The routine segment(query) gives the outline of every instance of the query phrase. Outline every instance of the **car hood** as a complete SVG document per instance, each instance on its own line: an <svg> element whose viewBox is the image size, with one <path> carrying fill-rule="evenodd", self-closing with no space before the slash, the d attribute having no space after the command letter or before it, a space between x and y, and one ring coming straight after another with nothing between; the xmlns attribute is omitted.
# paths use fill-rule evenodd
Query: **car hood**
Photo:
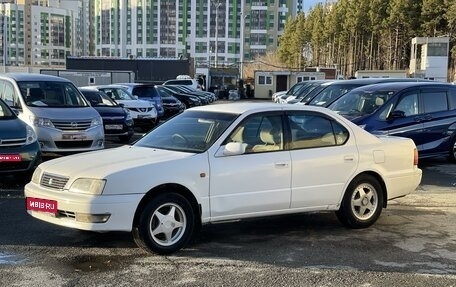
<svg viewBox="0 0 456 287"><path fill-rule="evenodd" d="M55 174L60 176L69 177L73 179L78 178L106 178L110 175L123 171L141 168L145 166L158 164L190 157L195 154L141 147L131 146L122 146L122 147L78 154L55 159L43 163L39 166L48 173Z"/></svg>
<svg viewBox="0 0 456 287"><path fill-rule="evenodd" d="M26 124L19 119L17 118L13 118L15 119L1 120L0 121L0 139L8 139L25 138L26 136L26 127L25 129Z"/></svg>
<svg viewBox="0 0 456 287"><path fill-rule="evenodd" d="M125 108L149 108L153 106L153 105L151 102L142 100L116 100L116 102L121 103L123 104Z"/></svg>
<svg viewBox="0 0 456 287"><path fill-rule="evenodd" d="M123 108L116 106L94 106L95 109L102 117L117 116L125 117L125 112L123 109Z"/></svg>
<svg viewBox="0 0 456 287"><path fill-rule="evenodd" d="M62 108L30 107L29 108L33 113L37 117L47 118L53 120L80 120L91 119L95 118L99 116L98 112L92 107Z"/></svg>

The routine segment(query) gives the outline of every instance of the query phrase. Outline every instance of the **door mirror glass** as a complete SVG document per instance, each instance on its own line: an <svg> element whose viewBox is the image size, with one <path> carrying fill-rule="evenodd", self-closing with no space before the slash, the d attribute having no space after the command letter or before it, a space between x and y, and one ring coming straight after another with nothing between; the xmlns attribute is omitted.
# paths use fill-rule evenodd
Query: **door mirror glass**
<svg viewBox="0 0 456 287"><path fill-rule="evenodd" d="M228 156L244 154L247 146L247 144L245 143L233 142L229 142L225 147L223 153L223 155Z"/></svg>
<svg viewBox="0 0 456 287"><path fill-rule="evenodd" d="M405 117L405 112L400 110L396 110L392 112L391 113L388 118L388 119L392 119L403 118Z"/></svg>

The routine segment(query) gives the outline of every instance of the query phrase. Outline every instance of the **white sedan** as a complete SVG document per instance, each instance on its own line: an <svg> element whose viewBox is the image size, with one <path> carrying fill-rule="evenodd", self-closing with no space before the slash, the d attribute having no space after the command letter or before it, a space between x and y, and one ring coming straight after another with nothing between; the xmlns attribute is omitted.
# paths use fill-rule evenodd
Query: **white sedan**
<svg viewBox="0 0 456 287"><path fill-rule="evenodd" d="M29 214L44 221L72 228L94 231L131 231L137 244L149 251L165 254L179 250L188 242L199 225L228 220L312 211L334 210L342 223L351 228L364 228L374 224L388 200L406 195L414 191L420 182L422 173L418 166L417 150L412 140L398 137L377 137L365 131L344 118L324 108L266 103L233 103L191 108L154 129L133 145L64 157L42 163L36 170L30 183L25 186L26 207Z"/></svg>

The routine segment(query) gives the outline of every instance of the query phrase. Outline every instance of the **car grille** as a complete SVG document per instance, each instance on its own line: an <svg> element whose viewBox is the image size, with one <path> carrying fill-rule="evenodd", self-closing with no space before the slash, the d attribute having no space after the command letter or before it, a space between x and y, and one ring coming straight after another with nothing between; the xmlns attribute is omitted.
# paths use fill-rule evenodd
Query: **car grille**
<svg viewBox="0 0 456 287"><path fill-rule="evenodd" d="M75 214L74 212L59 210L57 212L57 217L61 218L64 217L68 218L75 219Z"/></svg>
<svg viewBox="0 0 456 287"><path fill-rule="evenodd" d="M55 144L57 148L65 149L65 148L69 149L70 148L88 148L92 146L93 141L89 140L85 141L55 141Z"/></svg>
<svg viewBox="0 0 456 287"><path fill-rule="evenodd" d="M89 128L90 128L92 120L71 121L63 121L53 120L52 122L55 128L66 131L83 131Z"/></svg>
<svg viewBox="0 0 456 287"><path fill-rule="evenodd" d="M151 107L147 108L128 108L129 110L137 112L142 113L150 112L153 108Z"/></svg>
<svg viewBox="0 0 456 287"><path fill-rule="evenodd" d="M40 185L49 188L59 190L63 190L63 189L67 182L68 182L69 178L65 177L58 176L50 174L44 173L41 178L40 183Z"/></svg>
<svg viewBox="0 0 456 287"><path fill-rule="evenodd" d="M4 148L9 147L7 148L14 147L19 147L25 145L26 141L26 138L19 138L17 139L0 139L0 148Z"/></svg>

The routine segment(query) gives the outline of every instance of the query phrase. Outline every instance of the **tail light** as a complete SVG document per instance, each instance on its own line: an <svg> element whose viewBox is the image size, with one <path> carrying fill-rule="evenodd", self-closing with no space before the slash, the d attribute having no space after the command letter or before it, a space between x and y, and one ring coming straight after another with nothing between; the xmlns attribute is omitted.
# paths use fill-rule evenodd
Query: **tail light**
<svg viewBox="0 0 456 287"><path fill-rule="evenodd" d="M414 150L414 158L413 163L416 167L418 164L418 151L416 147Z"/></svg>

